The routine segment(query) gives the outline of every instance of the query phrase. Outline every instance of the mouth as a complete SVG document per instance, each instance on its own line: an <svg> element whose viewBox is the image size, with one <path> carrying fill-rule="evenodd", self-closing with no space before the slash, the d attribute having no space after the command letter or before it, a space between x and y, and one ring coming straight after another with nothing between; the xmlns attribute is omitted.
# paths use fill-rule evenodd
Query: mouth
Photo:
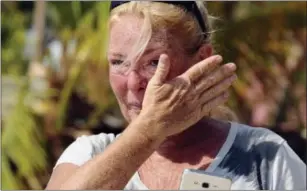
<svg viewBox="0 0 307 191"><path fill-rule="evenodd" d="M138 103L128 103L127 107L128 105L128 109L135 110L141 110L142 108L142 104Z"/></svg>

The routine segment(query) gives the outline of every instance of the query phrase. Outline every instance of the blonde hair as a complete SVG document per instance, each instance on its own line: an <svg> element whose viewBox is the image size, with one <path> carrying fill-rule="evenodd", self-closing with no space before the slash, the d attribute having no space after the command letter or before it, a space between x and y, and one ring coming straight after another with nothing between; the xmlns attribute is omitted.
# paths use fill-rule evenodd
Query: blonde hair
<svg viewBox="0 0 307 191"><path fill-rule="evenodd" d="M159 30L164 29L166 33L176 37L176 39L180 39L181 46L187 54L194 54L203 44L210 43L212 39L212 27L211 29L212 22L205 6L205 2L201 1L195 1L198 8L202 16L206 31L202 30L199 22L194 15L186 11L182 8L176 5L158 2L144 1L130 1L132 2L125 3L115 8L111 12L109 22L109 28L111 28L113 23L119 20L121 15L130 14L134 14L144 19L140 37L132 49L132 52L127 59L134 57L139 58L145 50L153 34ZM225 120L237 120L236 116L227 106L220 106L212 111L210 117Z"/></svg>

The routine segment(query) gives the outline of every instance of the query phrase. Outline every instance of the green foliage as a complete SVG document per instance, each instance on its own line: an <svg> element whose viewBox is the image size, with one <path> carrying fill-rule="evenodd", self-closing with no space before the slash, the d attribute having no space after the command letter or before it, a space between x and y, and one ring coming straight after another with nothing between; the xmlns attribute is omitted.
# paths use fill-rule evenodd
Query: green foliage
<svg viewBox="0 0 307 191"><path fill-rule="evenodd" d="M52 27L56 29L56 31L63 30L64 28L68 28L71 30L76 30L78 26L78 22L84 17L84 14L91 12L96 5L98 3L94 2L87 2L85 3L81 1L65 1L61 2L55 1L50 1L52 2L48 2L48 10L47 14L49 17L51 24L52 22Z"/></svg>
<svg viewBox="0 0 307 191"><path fill-rule="evenodd" d="M86 65L96 67L100 72L102 68L104 72L106 70L105 66L106 60L106 42L107 44L106 25L109 14L108 16L109 4L104 2L99 2L93 10L93 11L86 14L77 24L76 33L72 32L66 35L73 39L75 38L78 39L78 43L75 54L71 57L68 55L64 55L70 62L74 63L68 72L68 76L67 81L60 96L60 104L59 115L56 126L59 131L64 125L65 118L65 114L67 110L69 98L74 89L74 87ZM101 103L100 99L102 95L99 93L104 93L105 91L102 87L108 87L108 85L104 86L96 86L96 81L100 81L97 78L92 80L90 83L85 85L88 87L94 87L94 91L90 89L87 90L91 96L94 100L95 104L97 104L99 108L98 111L103 112L106 108L107 105L104 99ZM95 16L99 22L96 30L92 27L95 21ZM97 88L101 88L102 91L97 90ZM77 5L73 3L73 7ZM96 93L100 94L96 97L94 96L98 94ZM99 13L96 15L93 13ZM86 32L83 31L85 28Z"/></svg>
<svg viewBox="0 0 307 191"><path fill-rule="evenodd" d="M97 2L87 3L87 6L81 6L81 2L51 2L48 6L48 12L52 25L64 48L67 47L70 40L77 40L76 48L74 52L70 53L63 51L62 60L61 64L64 68L65 76L58 80L64 80L64 86L59 96L60 101L50 108L56 108L57 112L56 120L54 127L60 135L65 124L67 111L71 94L85 87L88 99L97 104L97 109L90 118L89 125L95 125L102 112L106 109L111 102L105 100L101 101L102 94L107 99L111 96L110 89L106 88L100 84L91 81L98 81L97 76L107 72L106 67L106 21L108 17L109 2ZM3 121L2 161L3 169L2 174L4 178L3 189L22 189L26 188L35 189L41 189L45 187L46 182L42 182L40 175L47 169L54 164L54 161L46 161L52 156L47 156L46 147L47 134L43 133L43 124L39 122L38 118L43 119L49 116L50 112L44 113L45 116L36 116L28 105L26 99L28 95L33 94L28 87L29 80L22 77L27 71L27 67L24 67L24 72L14 73L25 83L22 88L18 93L18 99L15 106ZM8 38L7 45L1 50L5 53L3 62L8 63L4 71L12 75L14 66L9 64L15 62L17 67L21 67L25 30L25 25L21 25L12 29L8 28L14 33L8 33ZM16 14L14 18L19 22L23 23L22 13L13 10ZM6 21L2 27L6 26L11 27L8 23L8 17L13 14L6 14L2 19ZM93 71L89 71L88 67L95 67L100 73L92 74ZM17 167L17 172L13 171L10 166L10 162ZM104 85L109 82L103 81ZM51 128L47 131L53 131ZM98 88L102 89L97 92ZM90 79L92 77L97 79Z"/></svg>
<svg viewBox="0 0 307 191"><path fill-rule="evenodd" d="M2 74L19 75L24 75L26 71L27 67L27 61L23 58L23 54L25 38L25 28L30 19L29 15L24 14L17 9L13 2L4 2L6 3L1 3L3 7L1 13L2 17L1 18L1 68ZM3 11L4 8L7 11Z"/></svg>
<svg viewBox="0 0 307 191"><path fill-rule="evenodd" d="M24 187L20 180L24 178L29 186L34 189L42 189L38 179L35 177L36 173L45 169L47 161L46 160L46 155L43 141L45 136L42 132L42 128L36 120L34 115L25 103L25 98L28 92L27 81L19 83L24 83L21 89L18 93L17 103L8 116L3 121L5 128L3 129L2 144L2 162L4 169L2 177L6 177L3 182L3 189L21 189ZM9 169L9 160L17 166L17 172L14 172Z"/></svg>
<svg viewBox="0 0 307 191"><path fill-rule="evenodd" d="M12 171L11 166L9 162L9 160L6 153L3 150L1 156L2 174L2 189L9 190L20 189L24 187L20 181L15 175Z"/></svg>

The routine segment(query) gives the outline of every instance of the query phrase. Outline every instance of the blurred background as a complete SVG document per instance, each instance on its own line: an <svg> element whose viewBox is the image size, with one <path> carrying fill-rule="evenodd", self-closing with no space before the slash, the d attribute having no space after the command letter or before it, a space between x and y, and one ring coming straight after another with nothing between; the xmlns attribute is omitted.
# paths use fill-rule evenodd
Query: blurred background
<svg viewBox="0 0 307 191"><path fill-rule="evenodd" d="M1 107L1 137L2 189L43 189L46 185L54 164L65 148L79 136L100 133L120 133L126 124L121 115L108 81L108 71L106 59L107 25L109 2L90 1L56 1L52 2L42 1L31 2L21 1L1 1L1 67L2 75L1 84L2 92ZM306 2L241 2L208 2L209 13L215 17L214 44L217 52L224 56L224 61L234 61L238 67L238 79L233 87L228 105L237 115L241 123L269 128L284 137L299 156L306 162Z"/></svg>

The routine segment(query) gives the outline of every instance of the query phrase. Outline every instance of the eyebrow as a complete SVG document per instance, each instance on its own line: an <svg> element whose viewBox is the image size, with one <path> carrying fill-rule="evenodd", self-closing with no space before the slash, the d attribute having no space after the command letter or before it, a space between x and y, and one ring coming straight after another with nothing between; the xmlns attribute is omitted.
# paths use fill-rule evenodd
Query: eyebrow
<svg viewBox="0 0 307 191"><path fill-rule="evenodd" d="M145 56L145 54L149 54L155 51L157 51L161 49L161 48L150 47L150 48L145 49L144 54Z"/></svg>
<svg viewBox="0 0 307 191"><path fill-rule="evenodd" d="M120 53L113 52L109 52L109 55L111 55L115 57L119 57L121 59L125 58L126 56Z"/></svg>
<svg viewBox="0 0 307 191"><path fill-rule="evenodd" d="M146 49L145 50L143 54L144 55L150 54L151 53L157 51L165 50L165 48L161 47L150 47ZM127 57L127 55L124 55L120 53L114 52L110 52L109 54L115 57L117 57L121 59L123 59Z"/></svg>

